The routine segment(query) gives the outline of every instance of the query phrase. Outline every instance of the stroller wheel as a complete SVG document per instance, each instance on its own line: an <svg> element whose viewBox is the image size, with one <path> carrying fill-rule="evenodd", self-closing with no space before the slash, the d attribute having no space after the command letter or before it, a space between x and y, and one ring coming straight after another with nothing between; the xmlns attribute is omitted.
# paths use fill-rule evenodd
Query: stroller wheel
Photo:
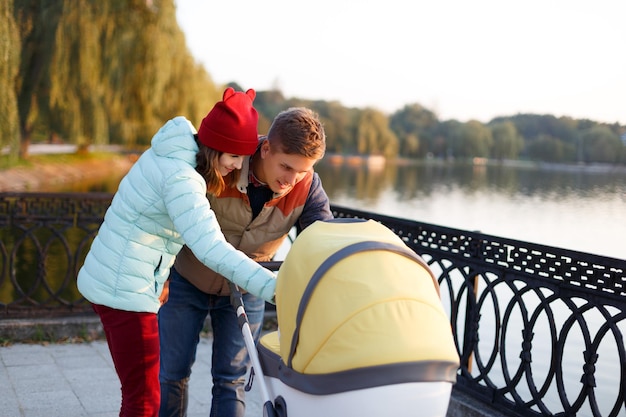
<svg viewBox="0 0 626 417"><path fill-rule="evenodd" d="M276 417L286 417L288 416L287 411L287 407L285 399L281 396L276 397L276 398L274 402L275 414Z"/></svg>

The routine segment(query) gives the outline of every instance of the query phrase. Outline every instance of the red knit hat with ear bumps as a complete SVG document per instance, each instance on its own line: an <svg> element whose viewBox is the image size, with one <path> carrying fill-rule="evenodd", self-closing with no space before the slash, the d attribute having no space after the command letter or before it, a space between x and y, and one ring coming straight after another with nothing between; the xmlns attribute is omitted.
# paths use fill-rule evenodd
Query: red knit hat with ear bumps
<svg viewBox="0 0 626 417"><path fill-rule="evenodd" d="M252 103L256 95L255 90L250 89L245 92L237 92L229 86L223 94L223 100L217 103L202 121L198 133L198 140L206 146L222 152L237 155L250 155L255 152L258 142L258 114Z"/></svg>

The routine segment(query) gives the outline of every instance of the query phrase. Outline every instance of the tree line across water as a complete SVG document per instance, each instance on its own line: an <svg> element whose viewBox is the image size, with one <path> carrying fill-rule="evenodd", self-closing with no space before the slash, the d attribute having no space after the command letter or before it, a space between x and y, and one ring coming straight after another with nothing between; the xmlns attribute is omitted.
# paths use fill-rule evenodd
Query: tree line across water
<svg viewBox="0 0 626 417"><path fill-rule="evenodd" d="M177 115L185 115L197 126L215 102L219 100L224 87L215 83L202 65L197 63L187 48L184 35L176 20L175 0L9 0L0 2L0 149L4 150L6 163L10 164L27 157L29 144L39 142L61 142L75 144L84 149L91 145L117 144L136 149L147 147L152 136L165 121ZM440 120L434 112L414 102L391 114L386 114L375 108L349 108L338 102L285 97L280 90L257 91L255 106L260 113L259 132L265 132L274 116L280 111L292 106L307 106L318 112L325 126L328 152L349 155L382 155L389 158L408 157L523 159L553 162L626 164L626 126L550 115L524 114L497 117L487 123L476 121ZM230 83L238 89L256 88Z"/></svg>

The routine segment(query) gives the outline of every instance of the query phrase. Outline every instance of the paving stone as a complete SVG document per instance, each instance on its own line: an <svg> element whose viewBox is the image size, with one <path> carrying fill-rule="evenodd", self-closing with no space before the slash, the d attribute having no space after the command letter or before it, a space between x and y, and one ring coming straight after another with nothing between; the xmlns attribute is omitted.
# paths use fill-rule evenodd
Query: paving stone
<svg viewBox="0 0 626 417"><path fill-rule="evenodd" d="M93 342L82 343L34 344L16 344L0 348L0 417L118 417L121 398L120 384L114 369L106 341L98 340ZM190 381L190 398L188 412L188 417L206 417L210 412L212 382L210 373L211 347L212 339L202 338L198 347L197 361L192 370ZM254 389L247 394L247 406L246 417L261 417L262 413L258 398L258 393Z"/></svg>

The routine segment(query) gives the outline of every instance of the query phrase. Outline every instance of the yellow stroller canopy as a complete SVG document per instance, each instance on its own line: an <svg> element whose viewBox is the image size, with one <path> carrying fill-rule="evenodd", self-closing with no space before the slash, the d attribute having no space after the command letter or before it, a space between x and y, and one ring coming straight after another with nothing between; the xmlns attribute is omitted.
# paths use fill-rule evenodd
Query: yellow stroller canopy
<svg viewBox="0 0 626 417"><path fill-rule="evenodd" d="M331 222L316 222L298 235L279 271L276 294L282 379L291 380L291 385L310 392L322 393L334 392L327 383L329 375L337 382L339 376L353 376L333 385L345 390L394 382L423 381L455 381L458 357L449 322L440 301L438 284L427 264L387 227L372 220L339 219Z"/></svg>

